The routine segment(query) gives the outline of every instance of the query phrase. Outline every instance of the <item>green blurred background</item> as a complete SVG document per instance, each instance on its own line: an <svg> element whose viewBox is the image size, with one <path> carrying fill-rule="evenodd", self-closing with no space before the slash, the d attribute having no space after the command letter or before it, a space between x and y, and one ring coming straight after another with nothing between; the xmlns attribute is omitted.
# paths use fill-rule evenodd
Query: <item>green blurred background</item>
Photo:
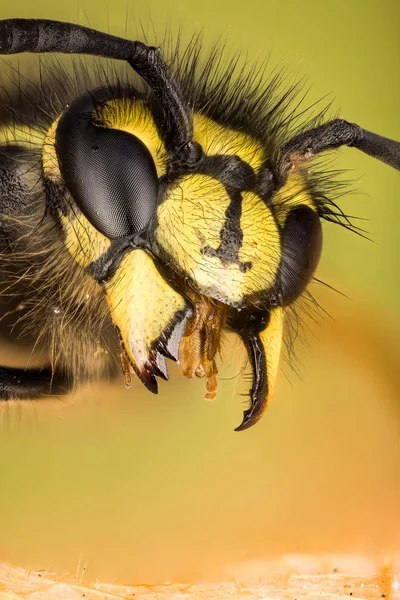
<svg viewBox="0 0 400 600"><path fill-rule="evenodd" d="M128 393L121 380L84 387L73 398L50 405L4 406L0 422L0 559L22 566L74 575L80 558L87 566L85 581L99 579L133 583L224 576L229 565L245 559L284 552L347 552L386 553L400 547L400 321L398 307L400 299L399 174L350 148L339 152L334 167L348 169L355 191L340 202L345 212L366 218L364 225L375 243L325 223L325 252L317 274L350 298L316 286L312 290L331 316L310 327L307 346L297 344L301 378L285 368L280 375L272 406L257 427L243 433L232 432L242 415L245 386L237 376L244 358L239 347L230 348L221 373L217 402L205 403L203 381L185 381L173 365L169 384L161 383L159 397L153 397L136 382ZM74 21L135 38L140 26L162 38L166 27L175 32L182 25L184 39L202 28L205 52L221 35L231 48L246 51L250 60L271 55L271 65L282 64L311 83L310 102L332 92L332 114L339 110L342 116L376 132L400 139L400 5L398 0L273 1L251 0L245 2L205 0L195 3L177 1L74 0L58 5L50 0L1 1L0 17L43 17ZM0 363L18 364L25 360L11 348L1 348Z"/></svg>

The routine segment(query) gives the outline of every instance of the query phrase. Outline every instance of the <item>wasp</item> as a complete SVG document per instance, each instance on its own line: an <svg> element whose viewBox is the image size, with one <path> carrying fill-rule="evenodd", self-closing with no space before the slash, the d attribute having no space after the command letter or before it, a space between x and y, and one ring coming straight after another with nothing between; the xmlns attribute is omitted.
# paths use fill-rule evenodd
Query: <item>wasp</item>
<svg viewBox="0 0 400 600"><path fill-rule="evenodd" d="M188 50L181 62L165 61L159 48L70 23L31 19L0 20L0 54L45 53L84 55L125 62L137 75L138 84L102 82L91 90L85 80L75 90L66 72L58 76L59 93L40 81L25 112L23 100L7 112L2 106L2 128L20 131L29 126L31 140L8 139L0 149L0 220L2 295L18 291L23 309L20 319L48 347L51 367L40 369L0 368L0 400L32 398L69 389L84 370L91 377L100 347L105 363L113 356L119 358L127 385L133 371L151 392L157 393L157 378L168 379L166 359L179 360L184 376L206 378L206 398L216 395L216 360L224 331L236 332L244 343L252 370L250 401L237 432L256 424L268 405L277 375L285 318L289 308L305 293L318 265L322 247L321 219L341 220L310 165L312 157L344 145L353 147L400 170L400 144L341 119L309 123L293 134L286 112L290 94L274 97L275 80L262 88L243 74L234 80L229 72L216 75L217 54L199 71L200 48Z"/></svg>

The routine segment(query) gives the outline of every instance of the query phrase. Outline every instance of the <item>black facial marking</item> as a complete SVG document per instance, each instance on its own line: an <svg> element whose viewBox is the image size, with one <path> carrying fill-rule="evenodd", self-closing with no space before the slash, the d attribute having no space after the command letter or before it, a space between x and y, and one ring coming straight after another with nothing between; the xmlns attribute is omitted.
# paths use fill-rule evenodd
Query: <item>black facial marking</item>
<svg viewBox="0 0 400 600"><path fill-rule="evenodd" d="M210 156L204 156L196 171L198 173L211 176L219 181L226 186L230 188L242 191L247 191L253 189L256 183L256 176L251 166L236 155L212 155Z"/></svg>
<svg viewBox="0 0 400 600"><path fill-rule="evenodd" d="M220 233L220 244L218 248L214 249L209 246L202 247L202 254L212 257L218 257L223 265L226 266L233 263L238 264L241 271L245 272L253 267L251 262L241 262L239 259L239 251L242 245L243 237L243 233L240 224L242 209L242 197L239 191L226 187L226 191L230 197L230 203L225 213L225 221Z"/></svg>
<svg viewBox="0 0 400 600"><path fill-rule="evenodd" d="M96 260L92 262L87 266L86 271L98 282L103 283L112 278L126 253L132 249L132 244L129 238L122 238L120 239L112 240L109 248Z"/></svg>
<svg viewBox="0 0 400 600"><path fill-rule="evenodd" d="M216 249L204 245L202 251L203 255L219 258L224 266L231 264L238 264L240 269L243 273L252 268L252 262L239 262L239 251L242 245L243 235L240 224L242 209L242 200L241 191L251 190L256 185L256 178L252 167L236 155L212 155L204 156L196 172L213 177L224 185L227 193L231 200L225 214L225 222L220 233L220 246Z"/></svg>

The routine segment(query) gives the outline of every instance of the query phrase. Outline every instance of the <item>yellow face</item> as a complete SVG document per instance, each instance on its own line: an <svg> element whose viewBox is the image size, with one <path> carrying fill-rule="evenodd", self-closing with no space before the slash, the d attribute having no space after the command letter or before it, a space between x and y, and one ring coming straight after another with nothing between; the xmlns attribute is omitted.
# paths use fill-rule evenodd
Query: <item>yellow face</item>
<svg viewBox="0 0 400 600"><path fill-rule="evenodd" d="M197 291L201 294L231 306L240 307L245 306L247 296L270 289L274 284L280 261L280 238L278 228L273 215L262 199L252 192L237 193L231 198L224 185L207 175L188 175L167 190L165 198L157 211L157 226L155 232L155 238L162 251L172 262L173 268L184 277L190 277Z"/></svg>
<svg viewBox="0 0 400 600"><path fill-rule="evenodd" d="M287 182L268 202L257 193L256 187L250 190L243 186L224 181L224 174L218 178L207 173L194 173L182 176L167 187L157 210L154 238L157 252L179 275L190 280L192 286L198 293L232 307L266 309L270 307L268 293L275 291L278 273L281 262L282 230L289 212L298 206L306 206L314 210L314 205L302 173L292 173ZM239 159L239 168L247 167L256 180L263 168L266 158L260 144L245 134L221 126L203 115L194 114L194 140L200 143L206 158L212 163L214 156Z"/></svg>
<svg viewBox="0 0 400 600"><path fill-rule="evenodd" d="M120 255L109 275L98 278L104 290L112 318L121 340L121 361L127 385L132 369L152 392L157 392L157 375L167 379L165 357L179 359L186 377L206 377L206 398L213 398L216 393L217 358L222 331L231 329L240 335L248 351L253 369L253 385L250 392L251 404L239 429L247 428L258 420L265 409L277 374L281 347L284 315L280 282L293 258L292 241L299 235L292 223L288 236L285 229L294 209L305 209L314 214L314 206L301 171L293 172L279 192L266 198L257 182L268 159L261 145L246 134L222 126L201 114L193 114L194 140L201 146L203 157L198 170L168 178L167 152L149 110L142 100L125 100L119 103L114 99L102 105L95 115L97 122L107 130L124 132L140 140L153 158L156 176L165 181L147 232L147 247L129 243L120 251L121 245L94 227L77 206L59 215L67 249L82 268L94 274L98 266ZM43 151L43 168L46 177L55 183L63 180L54 150L58 119L46 135ZM290 253L283 254L287 236ZM75 200L69 196L68 202L71 206Z"/></svg>

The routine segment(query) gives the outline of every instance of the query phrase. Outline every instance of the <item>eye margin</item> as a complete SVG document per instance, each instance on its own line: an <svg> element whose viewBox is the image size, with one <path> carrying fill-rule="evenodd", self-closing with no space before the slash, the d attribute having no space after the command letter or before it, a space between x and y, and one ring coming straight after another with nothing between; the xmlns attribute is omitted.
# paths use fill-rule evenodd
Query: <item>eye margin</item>
<svg viewBox="0 0 400 600"><path fill-rule="evenodd" d="M54 143L61 174L66 185L78 207L94 227L104 235L112 240L128 236L144 230L148 225L155 212L158 199L159 183L155 162L148 148L139 138L128 132L113 128L107 128L96 123L96 106L105 99L98 100L91 92L87 92L72 103L61 116L56 129Z"/></svg>

